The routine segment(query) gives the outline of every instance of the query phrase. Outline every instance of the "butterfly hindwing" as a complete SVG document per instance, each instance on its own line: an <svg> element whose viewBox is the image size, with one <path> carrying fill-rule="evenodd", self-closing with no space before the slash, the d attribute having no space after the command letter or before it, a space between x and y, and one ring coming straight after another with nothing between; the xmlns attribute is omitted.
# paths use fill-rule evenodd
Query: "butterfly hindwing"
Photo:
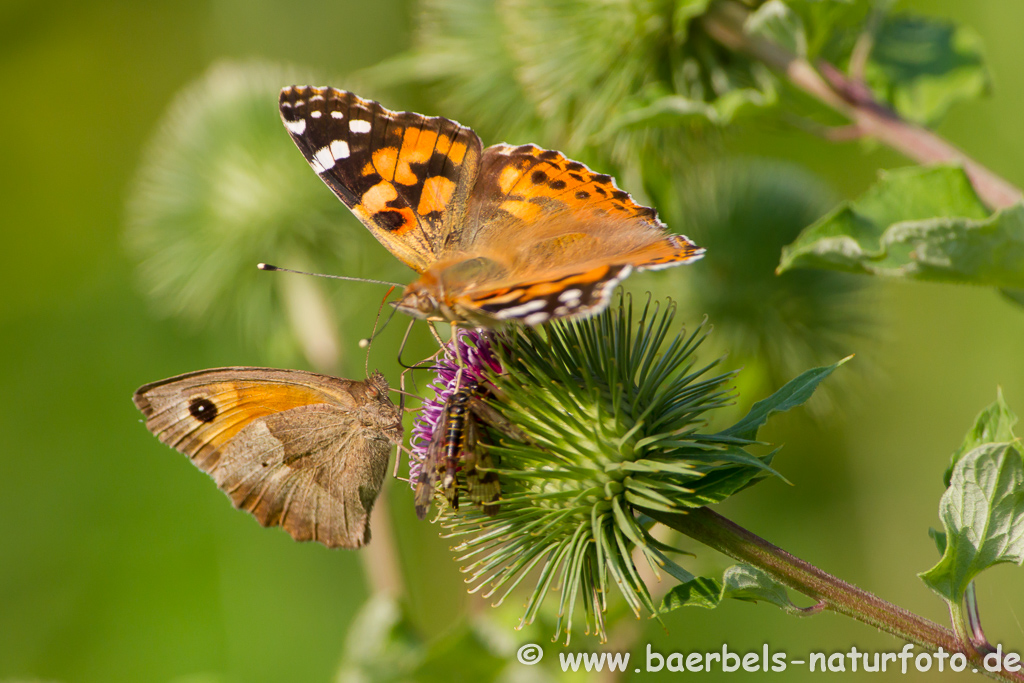
<svg viewBox="0 0 1024 683"><path fill-rule="evenodd" d="M468 196L476 180L481 154L481 142L473 131L449 119L387 110L376 102L365 100L351 93L327 87L292 86L282 89L279 102L282 119L296 145L319 176L370 230L375 237L399 259L419 272L426 270L447 242L458 236L464 223Z"/></svg>
<svg viewBox="0 0 1024 683"><path fill-rule="evenodd" d="M474 292L458 301L462 308L481 313L498 321L518 320L528 325L538 325L553 319L573 319L597 313L606 307L616 286L633 271L632 265L597 265L587 270L558 277L525 282L488 291Z"/></svg>

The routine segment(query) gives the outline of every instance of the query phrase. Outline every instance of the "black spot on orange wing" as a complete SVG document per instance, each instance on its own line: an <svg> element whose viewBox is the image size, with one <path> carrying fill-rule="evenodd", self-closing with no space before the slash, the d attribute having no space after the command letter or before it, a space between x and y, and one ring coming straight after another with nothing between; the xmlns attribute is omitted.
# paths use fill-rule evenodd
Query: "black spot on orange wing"
<svg viewBox="0 0 1024 683"><path fill-rule="evenodd" d="M218 411L214 403L206 398L199 398L191 401L189 405L189 412L196 420L206 423L210 422L216 418Z"/></svg>
<svg viewBox="0 0 1024 683"><path fill-rule="evenodd" d="M406 222L405 218L400 211L385 210L375 213L372 217L375 223L386 230L395 231L405 226Z"/></svg>

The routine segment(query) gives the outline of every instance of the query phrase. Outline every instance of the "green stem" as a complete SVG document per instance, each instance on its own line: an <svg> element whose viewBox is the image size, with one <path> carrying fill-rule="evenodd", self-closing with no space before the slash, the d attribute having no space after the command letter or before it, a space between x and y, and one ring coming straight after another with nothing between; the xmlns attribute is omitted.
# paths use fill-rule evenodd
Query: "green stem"
<svg viewBox="0 0 1024 683"><path fill-rule="evenodd" d="M939 647L950 653L961 652L981 672L997 680L1024 681L1024 673L988 672L983 668L983 655L948 629L904 609L827 573L772 544L705 507L680 514L667 513L653 510L643 510L644 514L733 558L763 570L780 583L823 604L825 608L856 619L929 650L937 652Z"/></svg>
<svg viewBox="0 0 1024 683"><path fill-rule="evenodd" d="M876 99L862 83L856 82L827 62L819 62L816 69L811 63L768 39L747 33L743 28L750 11L733 0L720 0L701 19L701 25L709 36L730 50L744 53L785 76L790 83L847 118L862 136L870 136L920 163L959 163L971 179L980 197L993 209L1005 208L1021 201L1022 191L930 130L907 121Z"/></svg>

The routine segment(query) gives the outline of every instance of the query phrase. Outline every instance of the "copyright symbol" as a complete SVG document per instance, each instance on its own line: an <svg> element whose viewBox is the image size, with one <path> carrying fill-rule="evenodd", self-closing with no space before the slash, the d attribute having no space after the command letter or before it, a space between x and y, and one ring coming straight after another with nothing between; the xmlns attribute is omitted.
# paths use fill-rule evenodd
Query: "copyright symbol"
<svg viewBox="0 0 1024 683"><path fill-rule="evenodd" d="M540 662L543 657L543 651L540 645L534 644L524 644L517 652L517 658L519 662L525 665L534 665Z"/></svg>

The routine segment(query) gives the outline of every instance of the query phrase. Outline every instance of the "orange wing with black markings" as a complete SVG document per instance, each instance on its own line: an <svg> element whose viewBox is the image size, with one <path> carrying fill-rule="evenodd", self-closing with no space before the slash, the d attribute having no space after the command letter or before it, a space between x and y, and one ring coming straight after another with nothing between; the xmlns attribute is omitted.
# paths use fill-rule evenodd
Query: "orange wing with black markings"
<svg viewBox="0 0 1024 683"><path fill-rule="evenodd" d="M386 248L407 265L422 273L430 266L453 238L457 239L464 224L467 200L477 178L482 146L475 132L449 119L387 110L376 102L365 100L351 93L327 87L290 86L281 91L279 102L281 117L292 138L313 169Z"/></svg>
<svg viewBox="0 0 1024 683"><path fill-rule="evenodd" d="M665 227L658 219L655 209L635 203L628 193L618 188L611 176L594 172L582 163L569 159L556 150L545 150L534 145L513 146L499 143L484 150L479 176L470 199L469 215L474 226L465 237L470 241L486 239L490 226L499 225L506 229L509 222L520 221L527 224L539 222L559 214L568 214L580 219L584 217L597 220L609 216L622 224L625 218L636 222L631 229L647 228L665 232Z"/></svg>

